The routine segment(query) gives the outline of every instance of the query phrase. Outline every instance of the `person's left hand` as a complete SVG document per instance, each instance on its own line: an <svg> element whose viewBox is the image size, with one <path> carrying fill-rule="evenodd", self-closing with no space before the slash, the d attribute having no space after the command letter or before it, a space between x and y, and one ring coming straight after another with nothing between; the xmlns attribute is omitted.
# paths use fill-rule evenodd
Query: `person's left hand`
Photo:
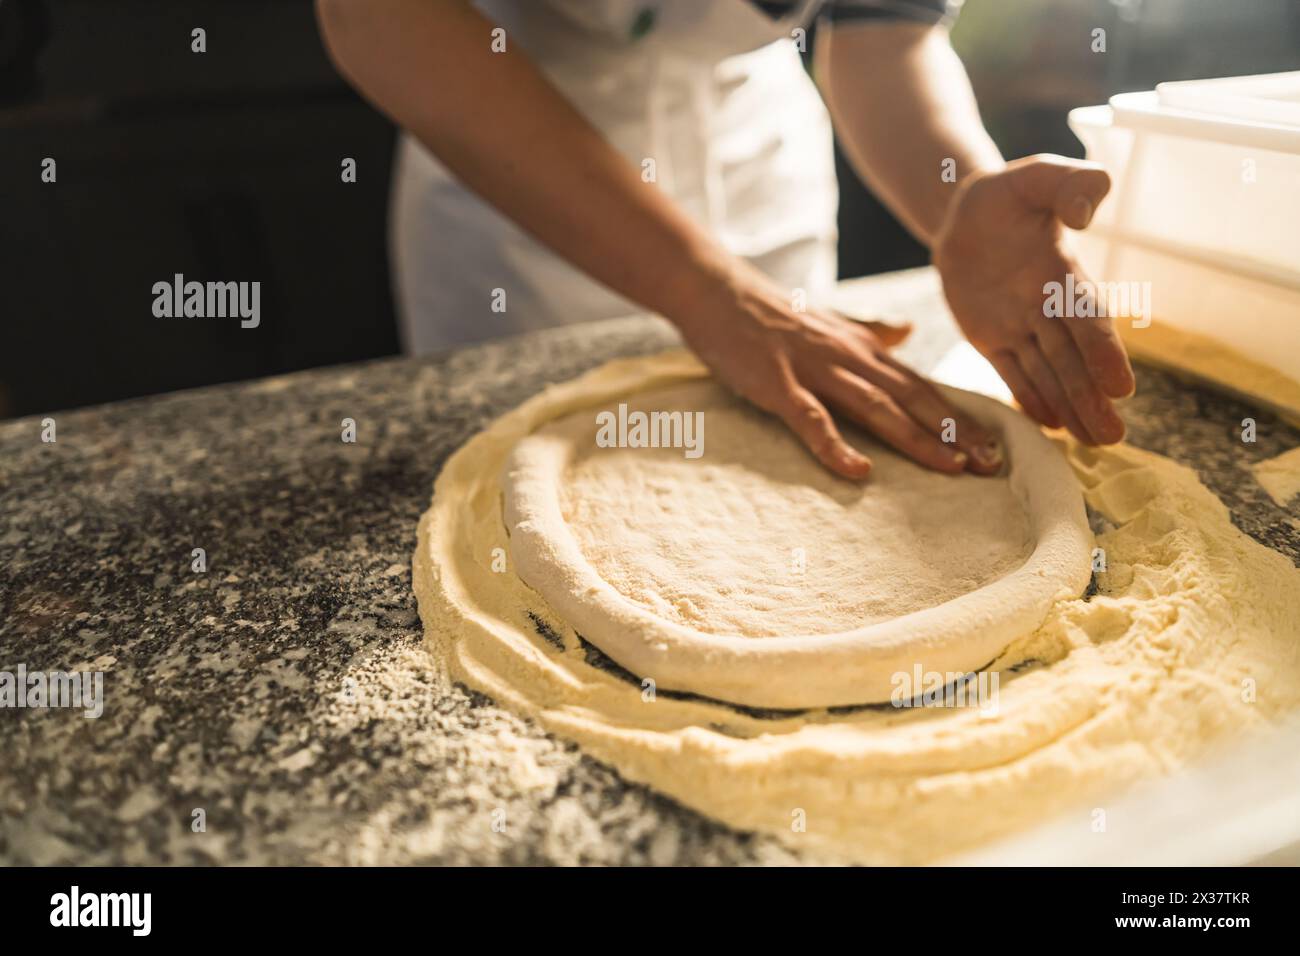
<svg viewBox="0 0 1300 956"><path fill-rule="evenodd" d="M1063 226L1084 229L1111 185L1107 173L1096 165L1046 154L1014 161L1001 171L972 175L960 185L934 244L934 257L952 313L968 339L996 368L1025 412L1049 427L1064 427L1086 444L1106 444L1121 441L1125 428L1110 400L1132 395L1136 380L1111 318L1050 318L1045 315L1045 284L1074 275L1076 284L1084 280L1082 269L1066 244Z"/></svg>
<svg viewBox="0 0 1300 956"><path fill-rule="evenodd" d="M779 417L828 471L856 481L867 477L873 462L847 441L830 412L832 408L921 465L946 473L996 474L1003 463L1003 451L995 433L956 407L933 385L889 354L910 330L878 323L860 323L821 309L795 311L788 292L747 265L742 265L734 282L709 287L714 294L695 295L672 316L685 341L711 369L718 380L760 408Z"/></svg>

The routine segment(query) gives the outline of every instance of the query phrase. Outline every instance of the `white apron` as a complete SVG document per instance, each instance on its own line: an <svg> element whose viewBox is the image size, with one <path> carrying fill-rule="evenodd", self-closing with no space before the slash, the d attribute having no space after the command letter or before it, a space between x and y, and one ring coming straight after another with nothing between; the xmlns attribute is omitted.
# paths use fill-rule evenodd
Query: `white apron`
<svg viewBox="0 0 1300 956"><path fill-rule="evenodd" d="M790 288L804 288L812 301L834 284L837 201L830 120L790 38L816 4L810 0L788 18L775 22L743 0L479 0L478 7L507 31L507 42L525 51L610 143L640 170L643 159L654 158L658 184L731 250ZM558 324L627 315L641 310L560 259L463 186L419 143L404 133L398 144L390 214L394 284L404 348L411 354ZM504 290L504 311L493 310L497 289ZM519 156L526 162L528 143L520 143Z"/></svg>

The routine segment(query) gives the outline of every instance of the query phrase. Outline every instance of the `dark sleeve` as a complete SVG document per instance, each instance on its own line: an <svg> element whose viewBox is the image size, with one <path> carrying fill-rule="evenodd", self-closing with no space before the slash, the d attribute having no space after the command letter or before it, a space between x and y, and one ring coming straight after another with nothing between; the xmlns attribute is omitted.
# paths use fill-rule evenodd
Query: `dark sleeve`
<svg viewBox="0 0 1300 956"><path fill-rule="evenodd" d="M877 20L907 20L934 24L949 23L955 20L964 0L824 0L820 10L821 18L833 24Z"/></svg>

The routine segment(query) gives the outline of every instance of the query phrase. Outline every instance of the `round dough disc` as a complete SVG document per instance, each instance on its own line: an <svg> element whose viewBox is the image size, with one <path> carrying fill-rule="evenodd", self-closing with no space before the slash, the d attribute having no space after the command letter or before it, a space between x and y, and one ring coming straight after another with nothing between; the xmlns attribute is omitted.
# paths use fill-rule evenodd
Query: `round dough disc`
<svg viewBox="0 0 1300 956"><path fill-rule="evenodd" d="M597 413L620 412L614 403L574 412L536 430L518 442L503 471L504 511L515 569L580 634L619 664L658 686L754 707L801 708L873 703L896 699L937 671L948 683L986 665L1013 641L1037 628L1056 600L1078 597L1090 579L1092 543L1078 483L1057 448L1026 418L996 401L948 388L948 398L1001 435L1009 463L1001 477L947 476L917 466L862 434L845 434L875 461L870 478L862 483L835 478L806 453L780 422L748 406L708 379L641 391L622 400L631 422L637 412L703 413L703 451L696 458L681 447L599 447Z"/></svg>

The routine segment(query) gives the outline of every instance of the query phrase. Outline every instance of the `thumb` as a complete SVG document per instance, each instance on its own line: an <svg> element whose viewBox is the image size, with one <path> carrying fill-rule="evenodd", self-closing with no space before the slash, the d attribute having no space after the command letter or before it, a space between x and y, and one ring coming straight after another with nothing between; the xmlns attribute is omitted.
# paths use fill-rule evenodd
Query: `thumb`
<svg viewBox="0 0 1300 956"><path fill-rule="evenodd" d="M1015 161L1007 166L1008 181L1020 196L1036 209L1051 212L1067 226L1073 229L1083 229L1089 224L1097 207L1110 190L1110 175L1098 164L1059 156L1043 154Z"/></svg>

